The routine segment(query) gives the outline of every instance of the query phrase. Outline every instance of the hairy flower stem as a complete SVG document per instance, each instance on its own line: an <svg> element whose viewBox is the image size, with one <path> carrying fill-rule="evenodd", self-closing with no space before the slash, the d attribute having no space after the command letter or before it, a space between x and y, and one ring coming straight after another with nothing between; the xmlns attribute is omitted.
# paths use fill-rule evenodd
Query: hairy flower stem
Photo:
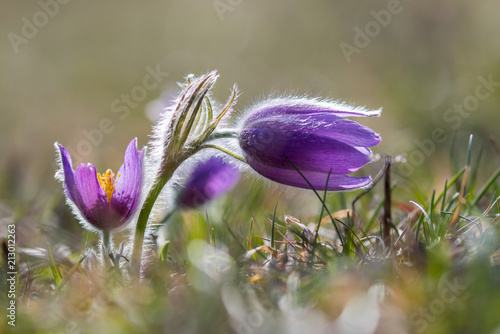
<svg viewBox="0 0 500 334"><path fill-rule="evenodd" d="M145 234L150 215L155 203L163 188L171 178L175 171L183 161L201 149L199 147L195 149L192 148L186 151L177 159L169 159L171 162L163 166L159 176L155 181L150 190L139 214L135 232L132 254L132 275L140 277L142 254Z"/></svg>
<svg viewBox="0 0 500 334"><path fill-rule="evenodd" d="M220 146L211 144L205 144L200 147L202 148L211 148L216 149L231 156L236 159L241 161L242 162L246 163L245 159L234 152Z"/></svg>
<svg viewBox="0 0 500 334"><path fill-rule="evenodd" d="M134 240L132 254L132 267L133 275L140 276L142 253L145 231L146 233L147 224L153 207L161 191L167 182L169 181L179 164L173 164L162 176L156 180L148 194L139 215L136 227Z"/></svg>
<svg viewBox="0 0 500 334"><path fill-rule="evenodd" d="M102 233L102 243L104 248L109 251L110 249L110 238L111 240L110 232L105 230L103 230Z"/></svg>
<svg viewBox="0 0 500 334"><path fill-rule="evenodd" d="M237 130L225 130L227 131L222 131L213 133L208 137L207 141L218 139L229 138L236 138L238 137L238 133Z"/></svg>
<svg viewBox="0 0 500 334"><path fill-rule="evenodd" d="M109 268L109 259L111 252L111 246L110 248L111 242L111 235L109 231L105 230L103 230L101 235L102 247L102 259L106 268Z"/></svg>

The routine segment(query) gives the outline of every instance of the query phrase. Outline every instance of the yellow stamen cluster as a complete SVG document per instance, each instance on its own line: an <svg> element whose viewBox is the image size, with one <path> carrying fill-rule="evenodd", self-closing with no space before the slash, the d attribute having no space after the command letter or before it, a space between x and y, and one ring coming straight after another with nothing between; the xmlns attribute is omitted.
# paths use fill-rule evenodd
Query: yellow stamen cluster
<svg viewBox="0 0 500 334"><path fill-rule="evenodd" d="M110 168L103 175L99 174L98 172L97 177L99 183L103 189L107 197L109 202L111 202L112 195L116 186L117 181L120 176L120 174L116 177L116 181L115 179L115 175Z"/></svg>

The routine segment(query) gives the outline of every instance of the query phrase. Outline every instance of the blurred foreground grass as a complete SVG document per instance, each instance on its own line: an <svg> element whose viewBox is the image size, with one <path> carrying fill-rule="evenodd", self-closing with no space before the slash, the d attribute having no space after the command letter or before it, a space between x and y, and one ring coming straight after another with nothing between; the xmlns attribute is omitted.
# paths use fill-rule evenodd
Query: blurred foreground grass
<svg viewBox="0 0 500 334"><path fill-rule="evenodd" d="M396 173L392 173L392 206L383 204L387 196L387 174L382 176L379 183L356 201L354 215L351 206L359 192L326 195L325 202L333 220L313 202L316 212L302 217L303 206L284 206L276 199L287 194L273 192L250 181L244 182L228 196L203 211L184 211L175 215L165 229L160 230L159 247L150 246L151 262L141 283L130 282L115 271L103 272L92 260L92 253L82 254L87 246L97 250L98 239L91 233L84 233L68 214L60 196L43 200L9 217L21 236L24 219L38 220L38 228L30 238L47 240L47 247L18 247L17 292L19 296L15 331L25 333L397 333L497 333L500 325L497 311L500 307L500 257L498 187L498 172L488 175L481 174L494 159L494 150L472 145L469 168L463 159L458 171L450 171L443 187L421 192ZM6 256L2 256L2 285L6 282ZM370 168L383 170L384 162L380 160ZM2 294L2 308L7 306L6 294ZM344 244L340 243L336 228L340 229ZM383 230L388 227L391 235L388 240ZM315 241L315 229L319 222L321 226ZM14 329L1 321L5 331ZM115 241L127 238L125 231ZM492 159L484 162L483 153ZM166 236L168 243L161 241Z"/></svg>

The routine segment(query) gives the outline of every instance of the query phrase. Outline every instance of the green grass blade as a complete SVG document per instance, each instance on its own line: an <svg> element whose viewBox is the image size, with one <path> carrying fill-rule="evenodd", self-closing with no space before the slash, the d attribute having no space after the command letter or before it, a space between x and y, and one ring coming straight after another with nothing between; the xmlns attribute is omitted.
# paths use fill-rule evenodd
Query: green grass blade
<svg viewBox="0 0 500 334"><path fill-rule="evenodd" d="M448 182L446 179L445 188L436 199L435 201L436 205L443 197L445 197L447 190L451 188L464 173L465 172L465 168L463 168L453 177L449 183ZM443 203L442 206L443 208Z"/></svg>
<svg viewBox="0 0 500 334"><path fill-rule="evenodd" d="M65 276L62 280L60 284L56 287L55 292L56 294L60 292L61 290L65 285L74 273L79 267L80 265L83 261L85 257L83 254L75 264Z"/></svg>
<svg viewBox="0 0 500 334"><path fill-rule="evenodd" d="M442 213L444 211L444 207L446 202L446 197L448 186L448 181L446 178L444 189L442 193L440 194L442 194L441 198L442 196L441 208L440 212ZM436 202L436 205L439 200L439 198Z"/></svg>
<svg viewBox="0 0 500 334"><path fill-rule="evenodd" d="M167 241L166 243L162 245L158 252L159 258L161 262L166 262L167 260L168 251L170 242L171 241Z"/></svg>
<svg viewBox="0 0 500 334"><path fill-rule="evenodd" d="M500 175L500 167L490 178L481 189L473 200L471 206L471 207L475 207L488 190L496 181Z"/></svg>
<svg viewBox="0 0 500 334"><path fill-rule="evenodd" d="M436 237L434 230L435 229L431 228L432 224L433 226L431 218L428 212L419 204L413 201L410 201L410 203L411 203L420 209L423 215L424 215L428 222L427 230L428 232L432 232L433 235L431 236ZM419 224L417 228L417 232L416 235L418 241L418 231L420 226L423 222L424 221L421 222L419 218ZM426 230L424 224L423 232L424 230L424 235ZM430 236L428 235L426 235L426 238Z"/></svg>
<svg viewBox="0 0 500 334"><path fill-rule="evenodd" d="M55 257L50 246L50 244L47 244L48 248L48 254L50 267L54 278L56 287L58 287L61 282L63 279L62 275L57 264Z"/></svg>
<svg viewBox="0 0 500 334"><path fill-rule="evenodd" d="M271 237L271 247L274 248L275 242L275 224L276 214L278 203L279 202L277 202L274 209L272 224Z"/></svg>
<svg viewBox="0 0 500 334"><path fill-rule="evenodd" d="M212 226L211 231L211 236L212 244L214 251L216 248L215 232L215 230Z"/></svg>
<svg viewBox="0 0 500 334"><path fill-rule="evenodd" d="M429 211L429 216L432 217L433 215L435 204L437 204L437 202L435 202L435 197L436 191L434 188L431 197Z"/></svg>

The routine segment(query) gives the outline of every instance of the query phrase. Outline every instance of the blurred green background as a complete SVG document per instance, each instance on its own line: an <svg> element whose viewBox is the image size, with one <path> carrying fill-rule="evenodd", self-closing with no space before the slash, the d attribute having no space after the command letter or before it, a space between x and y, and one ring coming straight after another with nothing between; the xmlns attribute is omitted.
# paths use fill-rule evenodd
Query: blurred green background
<svg viewBox="0 0 500 334"><path fill-rule="evenodd" d="M189 73L199 75L216 68L221 73L213 94L220 103L226 101L233 83L237 83L242 93L236 108L238 113L270 94L292 94L337 99L372 109L384 107L381 118L358 120L379 132L383 140L374 153L407 156L407 162L394 167L394 222L405 221L410 199L427 204L434 188L442 192L444 181L464 166L468 135L474 133L473 162L484 147L480 173L474 163L473 184L483 185L500 163L489 142L490 135L499 135L500 77L500 2L496 0L424 0L328 1L198 0L154 1L1 0L0 13L0 235L5 235L7 224L16 223L16 245L42 253L48 242L58 255L75 260L86 248L98 243L96 234L82 230L65 204L60 185L52 178L56 169L54 144L57 140L73 153L73 163L94 162L99 172L120 167L125 147L136 136L140 146L147 145L154 121L150 116L158 99L167 99L177 92L177 86ZM174 216L169 227L184 238L173 237L169 252L174 259L165 269L183 272L182 261L189 240L207 238L209 226L214 226L218 247L229 247L229 255L238 260L253 232L253 246L262 242L257 236L267 236L271 228L266 224L278 201L277 220L288 214L301 219L305 223L315 222L320 211L319 201L309 192L283 187L276 190L248 176L231 195L195 213L189 212ZM332 268L302 279L301 299L314 301L316 310L303 315L314 324L316 315L325 312L332 320L343 308L348 295L385 277L394 290L395 302L410 318L435 299L438 283L461 262L456 246L444 238L446 228L438 238L428 241L428 266L404 268L397 276L392 270L392 260L362 264L366 274L354 279L341 261L331 261ZM101 309L84 327L123 333L130 317L139 329L146 324L160 328L199 328L199 332L210 332L219 316L224 327L228 320L217 289L200 293L191 287L198 275L192 268L188 275L153 275L153 283L126 293L121 305ZM431 325L437 333L451 332L478 333L498 327L498 248L496 228L484 243L485 254L465 270L473 285ZM99 298L86 296L87 280L75 281L62 298L52 295L53 280L45 263L28 289L17 322L26 328L67 329L66 318L79 321L92 312L84 311L91 301L99 305ZM357 218L365 222L384 197L380 185L358 204ZM347 208L359 191L346 194L331 194L327 199L331 212ZM362 173L374 176L382 166L381 160L364 168ZM383 318L381 332L397 331L396 322ZM229 273L230 286L241 286L249 282ZM441 213L435 224L441 229L449 220ZM487 205L480 203L466 214L476 214ZM390 308L386 310L396 319L405 317ZM368 233L378 232L377 217ZM354 316L355 324L364 316ZM498 194L498 181L493 188Z"/></svg>
<svg viewBox="0 0 500 334"><path fill-rule="evenodd" d="M474 93L480 76L500 82L500 19L500 3L494 0L458 1L252 1L245 0L191 1L25 1L3 0L0 12L1 47L0 126L0 193L5 203L21 201L36 195L40 187L60 187L51 179L55 168L53 142L58 141L76 152L80 143L87 140L84 133L99 128L102 119L109 119L107 132L75 162L95 162L98 170L119 167L124 149L131 138L138 136L140 145L146 145L152 122L145 114L146 104L160 96L163 89L173 89L188 73L201 74L216 68L221 76L215 89L215 98L224 102L233 83L238 83L242 93L237 109L242 110L272 92L317 96L343 100L372 108L384 107L383 117L361 121L381 133L384 142L374 150L379 153L401 154L416 149L415 141L430 138L435 127L443 128L449 139L439 145L424 161L442 167L439 150L449 150L453 132L476 133L477 141L487 143L488 136L498 130L499 87L473 111L458 124L443 121L444 112ZM113 109L113 102L141 85L149 70L156 68L169 75L161 77L161 84L145 93L126 115ZM347 57L341 46L347 44L358 49ZM359 29L368 35L360 38Z"/></svg>

